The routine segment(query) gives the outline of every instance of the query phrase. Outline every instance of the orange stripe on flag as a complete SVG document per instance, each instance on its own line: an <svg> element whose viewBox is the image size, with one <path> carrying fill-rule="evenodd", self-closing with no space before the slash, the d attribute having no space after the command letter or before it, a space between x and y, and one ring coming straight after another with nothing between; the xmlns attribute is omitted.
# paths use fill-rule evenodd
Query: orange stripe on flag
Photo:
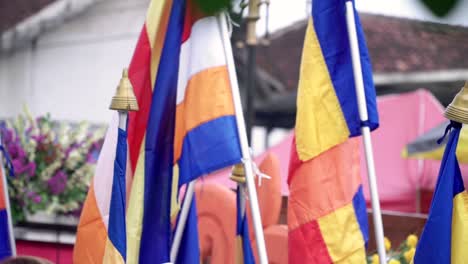
<svg viewBox="0 0 468 264"><path fill-rule="evenodd" d="M81 232L77 232L76 242L74 247L73 258L73 263L81 263L85 264L94 263L102 263L105 251L107 238L107 232L96 202L94 189L93 185L91 185L83 208L78 228Z"/></svg>
<svg viewBox="0 0 468 264"><path fill-rule="evenodd" d="M308 222L315 220L332 212L352 202L353 198L361 183L360 172L359 143L359 139L352 138L326 151L314 158L299 165L290 179L290 187L289 206L291 213L288 212L288 223L290 230Z"/></svg>
<svg viewBox="0 0 468 264"><path fill-rule="evenodd" d="M174 143L174 162L180 158L184 138L187 133L194 128L204 123L222 116L230 115L234 115L234 108L232 100L232 96L229 83L229 78L226 66L219 66L204 70L194 75L188 82L184 100L177 105L176 114L176 119Z"/></svg>
<svg viewBox="0 0 468 264"><path fill-rule="evenodd" d="M6 208L6 206L5 195L3 189L4 191L3 182L3 177L4 177L2 173L2 171L0 168L0 210ZM1 164L0 166L2 166Z"/></svg>

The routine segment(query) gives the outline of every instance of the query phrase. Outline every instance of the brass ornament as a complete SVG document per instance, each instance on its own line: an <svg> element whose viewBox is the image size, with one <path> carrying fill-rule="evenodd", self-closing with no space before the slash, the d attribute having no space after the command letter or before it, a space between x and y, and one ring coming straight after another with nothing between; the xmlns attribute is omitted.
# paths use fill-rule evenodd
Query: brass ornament
<svg viewBox="0 0 468 264"><path fill-rule="evenodd" d="M138 103L135 96L134 92L133 87L128 77L128 69L125 68L122 73L122 77L118 86L116 92L111 101L110 109L114 110L123 111L138 111L139 109Z"/></svg>
<svg viewBox="0 0 468 264"><path fill-rule="evenodd" d="M444 116L450 120L465 124L468 124L468 81L467 81L462 89L457 94L451 103L446 109Z"/></svg>
<svg viewBox="0 0 468 264"><path fill-rule="evenodd" d="M232 180L238 183L244 183L246 182L244 165L243 163L239 163L239 164L234 165L232 169L232 174L230 178Z"/></svg>

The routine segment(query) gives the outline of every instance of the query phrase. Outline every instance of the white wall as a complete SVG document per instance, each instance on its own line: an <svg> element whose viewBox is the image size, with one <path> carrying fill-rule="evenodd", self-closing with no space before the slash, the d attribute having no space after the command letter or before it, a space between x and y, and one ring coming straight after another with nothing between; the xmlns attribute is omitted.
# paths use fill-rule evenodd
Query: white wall
<svg viewBox="0 0 468 264"><path fill-rule="evenodd" d="M9 54L0 55L0 119L14 116L21 112L25 103L35 116L50 112L53 118L59 120L79 121L84 120L107 123L112 113L108 108L112 97L121 75L122 68L128 66L135 46L144 21L149 0L101 0L85 12L57 28L40 36L35 45ZM263 128L255 127L253 134L253 141L252 148L256 154L261 153L265 148L265 132ZM278 143L287 132L278 128L272 134L269 140L270 146Z"/></svg>
<svg viewBox="0 0 468 264"><path fill-rule="evenodd" d="M11 117L21 112L24 104L28 105L32 113L36 115L50 112L55 119L66 120L87 120L97 122L106 122L110 119L111 111L107 109L121 75L122 68L128 66L130 60L145 18L148 0L101 0L89 10L59 27L40 36L35 45L9 54L0 55L0 117Z"/></svg>

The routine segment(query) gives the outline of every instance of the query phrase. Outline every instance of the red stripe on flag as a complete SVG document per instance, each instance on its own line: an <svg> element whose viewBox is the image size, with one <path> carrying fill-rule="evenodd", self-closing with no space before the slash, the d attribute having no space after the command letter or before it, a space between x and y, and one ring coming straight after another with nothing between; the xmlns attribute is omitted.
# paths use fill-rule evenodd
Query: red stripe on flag
<svg viewBox="0 0 468 264"><path fill-rule="evenodd" d="M139 106L139 111L134 112L130 112L129 116L128 137L128 143L130 147L129 152L132 171L134 172L136 167L141 146L146 130L151 104L152 98L151 75L157 73L151 73L151 47L145 24L142 30L129 67L129 77L134 88L135 93Z"/></svg>
<svg viewBox="0 0 468 264"><path fill-rule="evenodd" d="M291 231L289 231L288 238L288 247L293 250L288 250L288 263L293 264L300 264L304 263L313 264L331 264L333 263L328 251L327 247L323 238L317 221L312 221L307 223L306 223Z"/></svg>

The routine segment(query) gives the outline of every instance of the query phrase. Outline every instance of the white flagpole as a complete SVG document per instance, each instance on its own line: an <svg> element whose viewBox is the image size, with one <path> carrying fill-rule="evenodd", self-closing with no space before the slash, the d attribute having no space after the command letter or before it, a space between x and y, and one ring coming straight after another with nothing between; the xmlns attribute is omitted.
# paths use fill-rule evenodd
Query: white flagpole
<svg viewBox="0 0 468 264"><path fill-rule="evenodd" d="M235 68L229 34L227 26L226 14L220 14L218 17L218 22L223 43L225 57L226 59L233 99L235 109L237 126L246 177L246 185L248 192L253 221L253 226L255 234L259 260L261 264L267 264L268 262L261 218L257 195L255 187L254 176L252 165L252 161L248 144L247 135L240 97L239 88Z"/></svg>
<svg viewBox="0 0 468 264"><path fill-rule="evenodd" d="M3 156L1 152L0 153L0 166L3 184L3 191L4 195L7 214L7 218L9 235L9 241L12 254L12 256L16 256L16 247L13 229L10 201L8 193L8 187L7 176L4 169L3 164L1 164L2 159L3 161ZM0 144L1 146L2 139L0 134Z"/></svg>
<svg viewBox="0 0 468 264"><path fill-rule="evenodd" d="M172 263L176 263L176 261L184 229L186 224L189 211L191 203L193 198L195 183L196 180L192 180L188 185L184 197L184 199L176 228L173 241L171 248L170 255L170 259Z"/></svg>
<svg viewBox="0 0 468 264"><path fill-rule="evenodd" d="M386 255L384 243L384 236L381 212L377 187L375 167L373 156L372 144L371 140L370 129L368 126L363 126L361 129L363 137L365 149L365 153L367 164L368 179L371 196L371 200L373 213L374 230L376 239L377 249L379 256L380 264L386 264ZM360 58L360 53L358 43L354 12L353 1L346 1L346 17L348 33L350 44L352 58L353 70L355 82L359 113L361 121L368 121L368 116L361 65Z"/></svg>

